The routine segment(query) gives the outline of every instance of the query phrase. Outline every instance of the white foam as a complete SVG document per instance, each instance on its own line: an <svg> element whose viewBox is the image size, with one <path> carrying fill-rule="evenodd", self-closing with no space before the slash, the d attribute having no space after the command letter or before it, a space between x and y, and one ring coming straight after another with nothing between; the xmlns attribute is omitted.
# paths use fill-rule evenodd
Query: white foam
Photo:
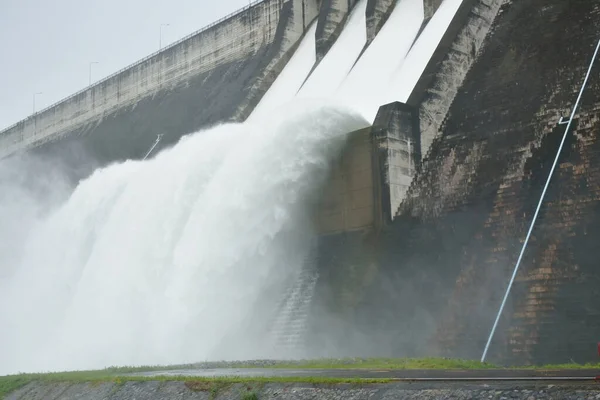
<svg viewBox="0 0 600 400"><path fill-rule="evenodd" d="M366 43L366 13L367 0L362 0L353 8L341 34L302 87L298 93L298 97L330 97L334 94L353 66Z"/></svg>
<svg viewBox="0 0 600 400"><path fill-rule="evenodd" d="M424 9L422 0L400 0L384 25L342 84L335 97L359 110L368 121L373 121L380 106L384 104L389 85L395 73L402 65L419 31L424 19Z"/></svg>
<svg viewBox="0 0 600 400"><path fill-rule="evenodd" d="M292 57L251 114L250 118L255 118L265 116L274 109L292 100L296 95L316 61L316 57L315 34L317 25L315 21L313 25L306 34Z"/></svg>
<svg viewBox="0 0 600 400"><path fill-rule="evenodd" d="M175 146L144 162L127 162L100 169L80 184L64 205L31 229L17 267L0 276L0 374L50 370L101 368L112 365L150 365L202 361L207 359L267 357L258 338L241 328L247 317L258 318L264 310L255 307L258 297L292 270L300 267L308 249L308 201L326 177L330 159L341 150L346 133L367 126L367 122L351 111L319 103L311 104L295 103L291 109L248 123L222 125L184 138Z"/></svg>
<svg viewBox="0 0 600 400"><path fill-rule="evenodd" d="M463 0L444 0L423 31L410 51L400 69L397 70L390 82L385 102L398 101L406 102L417 83L455 15Z"/></svg>

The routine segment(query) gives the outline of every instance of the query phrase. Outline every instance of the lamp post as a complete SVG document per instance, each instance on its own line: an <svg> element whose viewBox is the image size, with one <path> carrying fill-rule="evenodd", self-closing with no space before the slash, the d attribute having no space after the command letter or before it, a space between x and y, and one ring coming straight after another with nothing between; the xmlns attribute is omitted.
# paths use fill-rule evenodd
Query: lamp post
<svg viewBox="0 0 600 400"><path fill-rule="evenodd" d="M170 24L161 24L160 27L159 45L159 50L162 49L162 31L163 27L170 26Z"/></svg>
<svg viewBox="0 0 600 400"><path fill-rule="evenodd" d="M99 62L93 61L89 63L89 86L91 86L92 82L92 65L95 64L99 64Z"/></svg>
<svg viewBox="0 0 600 400"><path fill-rule="evenodd" d="M33 114L37 113L36 112L36 95L40 95L44 93L41 92L37 92L33 94Z"/></svg>

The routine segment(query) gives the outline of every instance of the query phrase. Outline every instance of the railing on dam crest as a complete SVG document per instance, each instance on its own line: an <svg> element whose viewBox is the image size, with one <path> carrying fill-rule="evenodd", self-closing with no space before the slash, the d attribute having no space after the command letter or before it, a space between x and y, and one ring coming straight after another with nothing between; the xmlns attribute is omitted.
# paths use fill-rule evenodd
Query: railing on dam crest
<svg viewBox="0 0 600 400"><path fill-rule="evenodd" d="M247 5L205 26L159 50L127 66L96 82L92 85L89 85L73 94L58 101L32 114L24 119L17 122L1 130L0 131L0 136L28 120L35 117L39 114L43 113L62 103L66 102L84 93L94 86L98 86L117 76L125 71L140 65L158 55L169 50L178 45L220 24L233 17L238 15L267 0L253 0Z"/></svg>

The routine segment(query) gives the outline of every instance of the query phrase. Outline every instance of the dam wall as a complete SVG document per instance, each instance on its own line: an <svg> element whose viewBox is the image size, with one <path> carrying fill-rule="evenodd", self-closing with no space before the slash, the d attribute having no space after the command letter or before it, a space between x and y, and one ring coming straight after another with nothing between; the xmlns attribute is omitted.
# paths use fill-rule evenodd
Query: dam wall
<svg viewBox="0 0 600 400"><path fill-rule="evenodd" d="M598 39L599 3L582 0L566 3L559 0L495 1L473 1L471 9L460 10L467 26L453 25L457 36L444 39L451 50L432 64L409 104L393 103L382 107L372 128L375 189L380 187L380 211L374 215L383 220L381 229L337 232L319 237L319 270L310 331L311 355L331 357L354 356L410 357L437 356L480 359L566 125L557 122L570 115ZM502 365L596 362L600 323L598 303L600 274L595 255L600 233L600 140L600 59L595 66L571 129L488 356L488 361ZM405 179L404 192L392 190L392 168L406 168L410 148L398 138L414 137L416 131L425 157ZM396 127L395 142L379 136L388 127ZM389 158L397 150L397 164ZM388 143L405 146L396 150Z"/></svg>
<svg viewBox="0 0 600 400"><path fill-rule="evenodd" d="M169 132L164 143L176 141L181 135L220 121L238 118L250 112L244 109L254 106L285 64L291 52L309 24L318 14L317 0L266 0L253 3L241 10L112 75L92 86L0 132L0 158L62 137L90 134L101 137L95 141L115 141L115 137L109 138L106 127L121 132L127 144L120 144L128 154L103 154L106 159L118 159L126 156L134 158L144 154L159 134ZM166 120L150 132L138 132L147 125L133 122L148 121L150 126L157 126L153 118ZM189 103L176 110L169 107L174 116L170 118L164 104ZM216 89L222 98L216 98Z"/></svg>
<svg viewBox="0 0 600 400"><path fill-rule="evenodd" d="M421 138L421 153L425 159L431 145L440 130L455 97L475 59L504 1L500 0L463 0L447 30L406 102L410 105L419 107L419 111ZM433 3L425 1L425 7L431 7Z"/></svg>
<svg viewBox="0 0 600 400"><path fill-rule="evenodd" d="M380 274L366 291L370 302L364 313L377 311L385 323L374 320L373 335L383 335L379 341L391 354L439 355L475 359L480 358L566 126L557 122L570 114L599 37L596 23L600 18L600 3L578 0L574 2L531 0L497 3L499 11L453 99L445 119L395 219L381 240ZM489 361L509 365L598 361L596 345L600 332L598 302L600 273L594 255L599 232L600 148L600 65L597 60L546 197L489 354ZM391 302L397 305L394 310L384 309Z"/></svg>
<svg viewBox="0 0 600 400"><path fill-rule="evenodd" d="M557 121L569 114L598 37L599 3L586 0L463 0L407 101L382 105L372 127L351 134L343 154L334 165L316 209L318 279L310 305L308 337L314 356L443 356L479 359L565 126ZM161 134L160 147L172 145L183 135L216 123L245 120L284 66L317 16L317 58L324 56L339 34L354 2L341 0L267 0L257 3L10 128L0 133L0 158L21 151L66 157L81 178L106 162L142 157ZM571 132L491 349L490 361L506 364L552 363L596 361L596 344L600 338L599 275L595 253L600 233L600 140L600 81L597 64ZM397 2L389 0L368 0L366 12L368 44L376 36ZM426 21L434 21L440 0L424 0Z"/></svg>
<svg viewBox="0 0 600 400"><path fill-rule="evenodd" d="M322 235L359 230L370 229L374 226L377 209L376 204L379 198L374 182L374 178L377 173L373 160L373 152L370 127L350 134L348 141L343 152L332 168L329 179L323 190L317 209L316 219L318 232Z"/></svg>

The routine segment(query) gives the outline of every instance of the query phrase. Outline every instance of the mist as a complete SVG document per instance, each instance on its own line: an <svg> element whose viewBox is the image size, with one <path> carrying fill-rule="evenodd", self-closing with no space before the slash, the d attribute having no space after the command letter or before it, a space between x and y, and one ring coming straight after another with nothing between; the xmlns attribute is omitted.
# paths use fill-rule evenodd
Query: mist
<svg viewBox="0 0 600 400"><path fill-rule="evenodd" d="M99 368L114 365L169 364L211 359L273 357L274 347L262 339L287 283L300 272L308 253L313 234L310 211L328 174L330 163L342 150L346 133L368 126L364 119L350 110L329 105L298 102L284 116L249 123L221 125L183 137L179 143L148 160L117 163L98 169L73 189L59 171L51 168L33 180L29 176L46 168L37 158L2 163L2 200L0 208L3 219L0 239L9 249L0 259L3 273L0 297L0 318L3 322L0 373Z"/></svg>

